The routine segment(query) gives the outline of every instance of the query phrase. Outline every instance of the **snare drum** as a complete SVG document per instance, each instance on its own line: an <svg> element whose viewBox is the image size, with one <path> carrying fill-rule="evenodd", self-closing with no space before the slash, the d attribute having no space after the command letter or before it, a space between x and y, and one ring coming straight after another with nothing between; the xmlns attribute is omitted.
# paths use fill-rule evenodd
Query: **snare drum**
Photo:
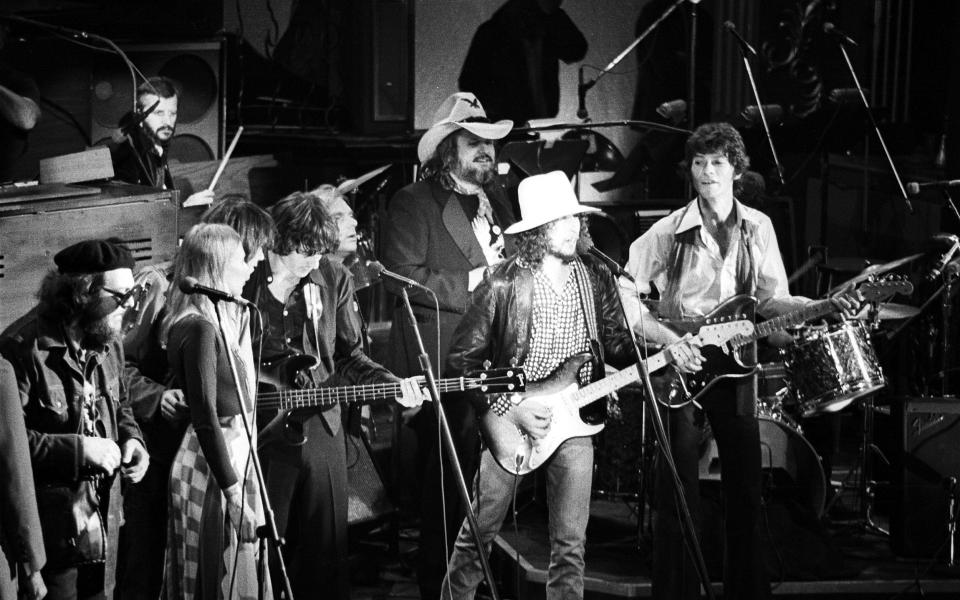
<svg viewBox="0 0 960 600"><path fill-rule="evenodd" d="M858 398L878 390L885 386L886 382L872 345L867 327L859 321L849 321L827 327L813 327L805 329L798 343L789 350L787 363L789 375L800 406L800 414L804 417L839 411Z"/></svg>

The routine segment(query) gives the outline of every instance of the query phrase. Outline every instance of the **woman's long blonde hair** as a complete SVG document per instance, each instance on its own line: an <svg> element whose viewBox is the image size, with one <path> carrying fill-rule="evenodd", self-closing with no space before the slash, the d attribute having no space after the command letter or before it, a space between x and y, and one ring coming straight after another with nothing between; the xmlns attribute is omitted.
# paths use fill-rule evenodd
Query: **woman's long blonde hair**
<svg viewBox="0 0 960 600"><path fill-rule="evenodd" d="M198 313L214 323L218 322L212 302L206 297L200 294L184 294L179 286L186 277L194 277L200 284L218 289L225 289L224 272L231 255L238 246L242 247L240 236L231 227L221 224L208 224L203 223L193 226L188 230L176 255L173 278L167 294L164 317L162 321L159 338L165 345L172 325L188 314ZM237 317L236 310L224 311L224 317L236 322ZM232 322L235 330L237 324Z"/></svg>

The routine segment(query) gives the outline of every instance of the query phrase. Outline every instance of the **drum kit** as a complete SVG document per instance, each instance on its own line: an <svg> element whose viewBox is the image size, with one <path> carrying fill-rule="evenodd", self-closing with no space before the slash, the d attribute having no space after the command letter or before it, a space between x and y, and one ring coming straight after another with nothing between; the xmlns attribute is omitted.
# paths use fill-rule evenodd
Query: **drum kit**
<svg viewBox="0 0 960 600"><path fill-rule="evenodd" d="M840 411L861 399L864 416L859 462L850 473L858 476L855 488L860 492L861 522L870 530L885 533L871 521L872 496L869 463L872 444L873 395L888 384L874 347L875 339L888 339L890 328L920 314L919 307L891 302L868 303L858 315L832 324L811 323L791 331L792 343L779 350L779 360L759 363L757 367L757 414L759 421L763 468L783 493L806 505L821 519L830 509L830 482L824 471L820 455L804 434L803 425L822 416ZM644 471L653 467L652 452L647 452L639 442L643 410L637 410L618 423L609 423L598 446L594 489L599 496L628 498L642 503L649 479L644 476ZM870 266L858 275L829 291L830 295L861 283L891 277L890 272L919 258L918 254L884 264ZM701 481L720 479L717 446L707 424L701 439L699 472Z"/></svg>

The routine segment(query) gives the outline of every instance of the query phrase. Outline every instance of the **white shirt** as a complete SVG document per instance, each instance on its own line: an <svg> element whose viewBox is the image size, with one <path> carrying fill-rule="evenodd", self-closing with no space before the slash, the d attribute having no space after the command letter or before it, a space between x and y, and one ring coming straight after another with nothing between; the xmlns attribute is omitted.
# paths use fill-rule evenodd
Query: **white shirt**
<svg viewBox="0 0 960 600"><path fill-rule="evenodd" d="M734 205L738 225L732 233L727 254L722 256L719 245L703 224L696 198L682 208L661 219L631 245L626 269L636 280L640 293L649 295L652 283L661 293L665 290L670 271L675 235L698 227L695 244L687 250L680 283L680 306L684 317L703 316L723 301L736 295L738 258L740 250L741 223L744 219L755 225L756 234L750 247L757 273L757 286L758 312L766 317L785 313L811 302L806 297L790 296L786 274L772 222L768 216L735 200ZM646 307L642 307L631 284L621 280L621 292L628 318L632 326L636 325L641 311L646 312Z"/></svg>

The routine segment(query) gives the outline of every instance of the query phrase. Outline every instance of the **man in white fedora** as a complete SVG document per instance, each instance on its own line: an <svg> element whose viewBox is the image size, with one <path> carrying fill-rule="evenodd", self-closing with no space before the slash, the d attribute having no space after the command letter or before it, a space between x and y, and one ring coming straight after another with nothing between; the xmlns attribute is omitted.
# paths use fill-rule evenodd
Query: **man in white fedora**
<svg viewBox="0 0 960 600"><path fill-rule="evenodd" d="M446 372L448 376L460 376L480 369L485 360L494 367L523 366L529 383L546 379L568 358L585 351L594 355L574 376L580 386L603 377L603 362L624 367L633 361L631 343L619 312L616 283L610 272L585 251L591 245L584 215L598 209L580 205L566 176L560 170L522 180L518 192L522 219L505 230L507 234L516 234L517 253L497 266L475 290L470 305L452 337ZM546 474L551 552L546 591L547 599L583 598L584 552L592 482L593 446L590 437L573 437L563 442L541 468ZM490 427L485 426L486 442L475 483L473 506L486 553L502 524L511 503L518 477L499 465L488 447L495 445ZM530 437L542 438L550 431L554 400L533 396L515 404L500 398L470 393L459 400L471 403L484 420L504 419ZM463 521L441 590L443 599L471 599L483 578L479 555L468 522Z"/></svg>
<svg viewBox="0 0 960 600"><path fill-rule="evenodd" d="M498 263L506 255L503 229L515 221L514 212L496 173L495 141L504 138L513 127L510 121L489 122L480 101L470 92L457 92L448 97L437 110L434 121L418 143L418 155L421 162L421 180L402 189L391 200L384 229L381 257L385 267L423 284L435 293L439 302L439 317L431 297L410 289L410 298L426 349L436 370L440 370L446 356L450 337L467 306L470 295L489 267ZM421 528L418 571L421 599L434 600L439 596L439 585L445 572L447 554L465 512L445 458L441 459L434 410L429 406L409 421L418 439L417 463L421 480L411 487L421 510ZM401 377L419 375L418 348L406 315L398 301L390 335L391 358L387 366ZM469 481L475 471L480 451L474 414L467 403L458 404L464 411L448 410L447 415L465 477ZM441 464L448 475L442 478Z"/></svg>

